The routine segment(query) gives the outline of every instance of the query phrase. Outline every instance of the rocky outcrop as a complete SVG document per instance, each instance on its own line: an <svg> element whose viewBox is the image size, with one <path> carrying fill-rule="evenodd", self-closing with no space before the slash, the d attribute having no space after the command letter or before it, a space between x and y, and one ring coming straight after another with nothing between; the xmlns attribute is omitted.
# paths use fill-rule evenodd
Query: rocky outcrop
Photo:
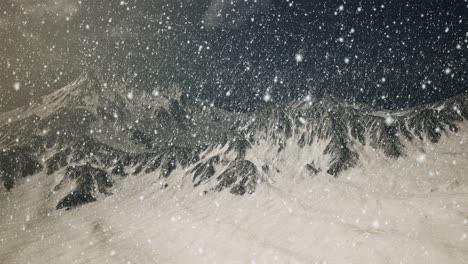
<svg viewBox="0 0 468 264"><path fill-rule="evenodd" d="M105 171L91 166L88 164L86 165L68 167L65 173L64 179L55 187L55 191L57 191L63 187L67 183L74 182L75 188L62 199L59 202L56 207L57 209L74 207L91 202L96 201L98 193L109 195L112 185L112 180L109 174Z"/></svg>
<svg viewBox="0 0 468 264"><path fill-rule="evenodd" d="M16 182L20 179L29 176L31 176L41 171L43 167L35 155L35 152L31 149L27 147L15 147L5 151L0 152L0 178L3 182L4 187L8 190L14 187Z"/></svg>

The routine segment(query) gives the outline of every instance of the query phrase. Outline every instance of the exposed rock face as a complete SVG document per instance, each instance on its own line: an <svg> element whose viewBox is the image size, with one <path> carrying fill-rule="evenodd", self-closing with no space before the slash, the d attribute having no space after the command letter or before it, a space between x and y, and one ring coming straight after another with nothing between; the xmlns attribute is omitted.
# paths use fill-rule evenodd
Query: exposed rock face
<svg viewBox="0 0 468 264"><path fill-rule="evenodd" d="M42 170L43 166L40 162L35 156L33 150L26 147L17 147L0 153L0 178L3 182L4 187L8 190L14 187L15 184L18 179L34 175Z"/></svg>
<svg viewBox="0 0 468 264"><path fill-rule="evenodd" d="M261 175L258 171L256 166L251 162L247 160L236 160L227 167L217 178L219 182L215 189L217 191L221 191L229 187L231 193L240 195L251 194L255 192L256 185L261 182Z"/></svg>
<svg viewBox="0 0 468 264"><path fill-rule="evenodd" d="M46 161L47 174L50 175L54 173L60 169L68 165L68 157L71 153L71 151L68 147L67 149L60 151L56 153L50 158Z"/></svg>
<svg viewBox="0 0 468 264"><path fill-rule="evenodd" d="M68 167L66 171L64 179L55 187L56 192L64 185L66 181L74 181L76 186L70 193L60 200L56 207L58 209L65 208L69 208L95 201L98 193L109 195L110 193L109 188L112 187L112 180L106 171L92 167L91 165L82 165L84 166Z"/></svg>
<svg viewBox="0 0 468 264"><path fill-rule="evenodd" d="M78 80L48 96L40 98L30 106L17 109L0 115L0 178L7 190L13 188L19 179L42 172L62 180L55 188L57 192L70 183L75 184L73 189L60 200L56 208L70 208L94 201L101 195L109 195L115 179L135 175L152 173L163 179L171 177L176 170L191 177L194 187L210 186L207 191L228 191L234 194L241 195L254 193L257 186L271 175L280 171L276 157L285 152L289 153L295 149L314 149L305 153L307 162L296 164L310 175L325 174L337 177L344 172L360 165L361 152L364 146L380 152L390 160L405 157L408 147L419 142L435 144L446 134L459 132L461 123L468 119L468 98L465 94L442 102L418 107L399 112L378 112L364 106L354 106L329 98L318 98L307 101L297 101L282 105L275 105L256 113L232 113L191 102L187 97L181 98L168 94L156 96L144 95L130 99L125 96L125 91L103 85L98 74L93 72L85 72ZM263 156L256 154L259 149L267 149ZM325 160L319 162L317 154Z"/></svg>

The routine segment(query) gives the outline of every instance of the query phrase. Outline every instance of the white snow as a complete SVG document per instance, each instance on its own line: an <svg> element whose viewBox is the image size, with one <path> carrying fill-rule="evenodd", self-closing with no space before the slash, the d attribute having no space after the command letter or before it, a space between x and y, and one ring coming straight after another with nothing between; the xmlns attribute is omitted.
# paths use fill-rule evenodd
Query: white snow
<svg viewBox="0 0 468 264"><path fill-rule="evenodd" d="M302 62L304 58L302 54L298 53L295 55L295 60L297 63Z"/></svg>
<svg viewBox="0 0 468 264"><path fill-rule="evenodd" d="M22 85L18 82L15 82L13 86L13 87L15 91L19 91L21 86Z"/></svg>
<svg viewBox="0 0 468 264"><path fill-rule="evenodd" d="M426 151L424 164L417 163L412 157L418 157L420 150L417 146L408 149L408 157L394 161L367 147L363 147L360 166L335 179L322 173L315 177L308 175L297 165L312 159L317 160L317 166L328 161L319 155L325 146L324 142L300 148L291 143L278 155L270 142L259 142L246 156L256 164L268 163L276 165L268 180L262 183L254 195L236 196L226 192L202 194L210 185L193 188L190 176L180 169L167 180L169 188L161 189L161 180L154 174L129 177L118 182L111 196L70 211L53 210L57 202L64 194L62 190L51 195L52 188L60 179L61 172L51 176L42 175L33 177L8 193L0 189L0 263L465 263L468 258L468 246L466 242L468 207L468 181L466 171L468 167L466 135L461 134L443 138L441 143ZM213 150L213 155L224 150Z"/></svg>
<svg viewBox="0 0 468 264"><path fill-rule="evenodd" d="M170 187L162 189L166 180L158 178L157 174L130 176L117 181L110 197L100 197L97 202L67 211L54 209L58 201L69 192L68 188L53 192L54 186L63 179L63 170L53 175L37 175L29 178L7 193L0 184L0 263L231 263L465 263L468 258L468 245L466 237L468 226L468 168L466 124L459 134L444 134L440 143L433 145L417 141L405 143L407 156L394 161L369 146L355 145L360 157L358 166L335 178L323 172L313 176L303 165L312 162L319 168L326 168L331 158L322 154L327 142L315 142L302 148L297 145L298 137L288 141L280 153L275 141L260 141L246 153L246 158L260 168L267 163L271 170L253 195L237 196L225 192L202 194L216 184L214 176L207 184L194 188L191 175L180 169L166 181ZM32 105L0 115L0 122L12 122L29 115L48 116L83 92L77 89L86 84L85 80L79 80ZM131 101L140 108L131 109L135 114L147 112L143 95L138 94ZM383 116L389 125L403 113L376 112L371 115ZM92 111L99 102L91 96L75 107L84 107ZM166 106L167 100L162 93L151 98L155 105ZM220 147L202 155L204 161L227 150ZM125 148L130 148L119 140L118 144ZM306 96L304 100L310 102L313 98ZM103 141L108 136L99 134Z"/></svg>
<svg viewBox="0 0 468 264"><path fill-rule="evenodd" d="M127 97L130 101L131 100L134 98L134 95L132 91L131 91L127 93Z"/></svg>
<svg viewBox="0 0 468 264"><path fill-rule="evenodd" d="M391 126L395 121L393 117L389 116L388 115L385 119L385 123L387 126Z"/></svg>

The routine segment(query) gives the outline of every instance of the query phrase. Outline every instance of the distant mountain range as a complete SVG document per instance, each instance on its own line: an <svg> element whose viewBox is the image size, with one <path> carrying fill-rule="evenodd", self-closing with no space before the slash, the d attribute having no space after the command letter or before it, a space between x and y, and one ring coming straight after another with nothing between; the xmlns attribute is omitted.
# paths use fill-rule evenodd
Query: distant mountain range
<svg viewBox="0 0 468 264"><path fill-rule="evenodd" d="M313 98L270 106L261 111L249 113L235 113L219 109L188 97L175 87L159 89L147 94L134 92L127 87L104 83L97 72L87 70L77 80L47 96L39 97L28 106L0 114L0 178L6 190L10 190L26 179L42 173L54 176L57 180L49 192L62 194L56 205L57 209L74 207L98 200L102 196L113 195L113 185L129 176L153 173L161 180L161 190L171 184L166 181L176 169L182 171L194 187L205 193L227 191L238 195L253 194L260 183L275 184L275 178L296 175L314 177L321 174L331 177L340 177L358 167L367 167L363 157L381 159L388 163L400 159L414 159L415 163L424 162L426 152L437 152L438 142L467 129L468 111L468 95L461 95L444 101L395 112L376 111L366 105L352 105L329 97ZM463 170L450 171L453 177L462 176ZM468 164L458 164L464 169ZM412 170L411 166L400 169Z"/></svg>

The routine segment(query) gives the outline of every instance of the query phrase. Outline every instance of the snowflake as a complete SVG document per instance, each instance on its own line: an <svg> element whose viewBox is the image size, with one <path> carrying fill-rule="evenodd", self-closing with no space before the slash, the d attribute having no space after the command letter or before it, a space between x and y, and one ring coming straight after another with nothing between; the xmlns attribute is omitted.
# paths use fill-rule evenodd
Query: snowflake
<svg viewBox="0 0 468 264"><path fill-rule="evenodd" d="M421 163L425 161L426 159L426 155L424 154L419 154L416 158L417 161Z"/></svg>
<svg viewBox="0 0 468 264"><path fill-rule="evenodd" d="M295 55L295 60L297 63L302 62L304 58L302 54L299 53Z"/></svg>
<svg viewBox="0 0 468 264"><path fill-rule="evenodd" d="M391 126L395 121L393 117L389 116L388 115L385 119L385 123L387 126Z"/></svg>
<svg viewBox="0 0 468 264"><path fill-rule="evenodd" d="M13 87L15 91L19 91L21 87L21 84L19 82L15 82L17 83L14 83Z"/></svg>

